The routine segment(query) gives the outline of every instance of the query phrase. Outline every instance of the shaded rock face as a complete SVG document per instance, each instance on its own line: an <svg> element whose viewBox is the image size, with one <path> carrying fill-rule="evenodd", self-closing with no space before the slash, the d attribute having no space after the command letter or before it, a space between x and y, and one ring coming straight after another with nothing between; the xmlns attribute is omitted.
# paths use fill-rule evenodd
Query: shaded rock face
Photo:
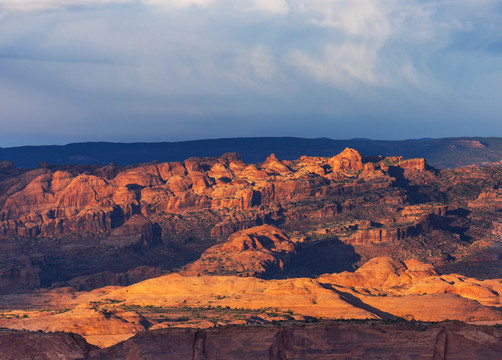
<svg viewBox="0 0 502 360"><path fill-rule="evenodd" d="M220 275L231 274L242 276L268 276L282 272L295 250L294 243L280 230L270 225L262 225L237 232L228 238L228 240L224 243L216 245L210 248L203 253L200 259L190 265L184 273L191 275L210 274Z"/></svg>
<svg viewBox="0 0 502 360"><path fill-rule="evenodd" d="M498 328L468 325L461 323L423 324L387 324L380 322L356 323L328 323L281 326L257 326L237 327L233 326L201 330L195 329L165 329L140 333L132 338L106 349L99 349L86 343L82 337L68 333L53 333L49 334L11 331L0 331L0 358L7 359L36 358L41 359L86 359L160 359L167 358L175 360L198 359L246 359L267 360L294 359L401 358L405 353L407 358L440 360L445 359L475 360L480 359L498 359L502 351L502 331Z"/></svg>
<svg viewBox="0 0 502 360"><path fill-rule="evenodd" d="M121 226L112 230L107 238L102 242L107 246L117 248L134 247L138 248L147 247L160 241L161 237L161 229L157 224L153 224L149 219L136 213Z"/></svg>
<svg viewBox="0 0 502 360"><path fill-rule="evenodd" d="M138 267L133 267L125 272L115 272L107 271L95 273L88 275L74 277L67 281L56 282L52 283L52 287L70 287L78 291L88 291L99 288L109 286L126 286L132 284L151 278L166 275L169 271L158 269L160 268L149 266L140 266ZM10 289L15 288L11 284Z"/></svg>
<svg viewBox="0 0 502 360"><path fill-rule="evenodd" d="M502 352L502 330L494 328L472 326L459 323L448 323L432 325L414 325L416 326L377 323L357 324L324 323L318 324L272 327L268 326L236 327L225 327L205 330L185 329L168 329L142 333L124 342L109 348L91 353L90 359L155 359L166 355L171 359L268 359L339 359L356 358L360 359L379 358L401 358L405 353L407 358L420 359L494 359L499 357Z"/></svg>
<svg viewBox="0 0 502 360"><path fill-rule="evenodd" d="M47 360L58 359L81 360L87 359L90 354L91 350L97 350L97 348L87 343L84 338L77 334L59 332L57 333L51 333L15 331L0 329L0 359L34 359Z"/></svg>

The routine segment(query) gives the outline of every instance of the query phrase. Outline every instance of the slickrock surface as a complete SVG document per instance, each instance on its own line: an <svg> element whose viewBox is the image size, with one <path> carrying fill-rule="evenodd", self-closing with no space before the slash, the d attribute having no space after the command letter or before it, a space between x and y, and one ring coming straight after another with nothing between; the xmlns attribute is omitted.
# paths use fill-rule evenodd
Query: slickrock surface
<svg viewBox="0 0 502 360"><path fill-rule="evenodd" d="M502 284L499 279L482 281L458 275L438 275L433 266L414 260L400 262L389 257L373 258L354 273L327 274L314 279L300 278L280 280L267 280L250 277L226 276L184 276L172 274L148 280L123 288L112 287L81 293L58 291L29 295L17 299L10 294L0 298L2 305L19 301L19 310L10 309L2 313L0 325L8 328L52 331L63 330L77 333L85 337L89 343L101 346L109 346L151 327L155 329L173 326L185 326L205 328L220 324L268 323L278 316L280 320L310 317L333 319L399 319L429 321L459 320L464 321L502 323L501 299ZM217 313L210 323L203 314L208 311ZM217 319L223 316L227 319L223 322ZM240 313L231 314L240 309Z"/></svg>
<svg viewBox="0 0 502 360"><path fill-rule="evenodd" d="M129 312L118 309L111 311L105 309L95 310L87 306L82 306L69 311L52 315L39 314L30 312L28 318L21 320L13 320L9 326L11 329L36 331L41 330L46 332L57 331L73 332L83 336L89 343L100 346L109 346L121 341L129 338L136 333L145 330L148 323L143 317L134 312Z"/></svg>

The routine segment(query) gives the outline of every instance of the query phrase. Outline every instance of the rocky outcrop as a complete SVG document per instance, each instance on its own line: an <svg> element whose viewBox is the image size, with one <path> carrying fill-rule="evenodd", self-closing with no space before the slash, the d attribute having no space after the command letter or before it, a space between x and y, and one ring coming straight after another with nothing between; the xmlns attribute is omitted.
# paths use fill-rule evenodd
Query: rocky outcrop
<svg viewBox="0 0 502 360"><path fill-rule="evenodd" d="M91 344L103 347L109 346L121 341L129 338L138 332L146 330L148 323L142 316L136 313L113 308L109 309L102 309L98 311L89 306L81 306L71 310L53 314L48 320L47 316L31 317L29 316L22 320L13 320L9 326L12 329L37 331L41 330L46 332L63 330L81 335Z"/></svg>
<svg viewBox="0 0 502 360"><path fill-rule="evenodd" d="M498 359L502 351L502 331L496 327L478 326L450 322L438 324L418 323L386 323L373 321L364 323L348 322L325 322L314 324L295 324L283 326L230 326L211 329L165 329L140 333L132 338L105 349L98 349L89 344L80 336L69 333L37 333L18 331L0 331L0 350L2 359L18 359L22 358L57 359L63 354L66 359L160 359L169 354L169 358L174 360L197 359L237 359L276 360L288 358L314 359L371 358L377 354L382 358L398 358L405 354L409 357L419 359Z"/></svg>
<svg viewBox="0 0 502 360"><path fill-rule="evenodd" d="M62 359L81 360L88 359L92 350L98 350L95 346L88 344L82 336L71 333L62 332L48 333L38 332L16 331L0 329L0 359L39 359L43 360Z"/></svg>
<svg viewBox="0 0 502 360"><path fill-rule="evenodd" d="M108 278L111 285L123 282L116 275L93 277L97 273L120 274L136 267L151 266L170 270L183 266L197 258L212 245L225 239L233 233L263 224L284 224L286 232L302 222L312 227L356 209L362 204L361 194L374 193L371 201L380 207L383 198L391 199L399 198L398 203L404 203L402 191L391 190L395 180L387 170L385 158L369 163L354 149L347 149L333 158L303 157L294 161L282 161L272 154L263 163L245 164L237 154L225 154L218 158L191 158L181 162L142 164L125 168L110 164L100 168L96 166L44 166L34 170L20 170L7 163L2 163L0 175L0 241L28 250L24 253L6 248L5 256L0 252L0 258L5 260L0 271L0 289L20 289L66 283L73 277L86 278L84 288ZM260 271L242 268L227 271L254 274L259 272L272 273L283 267L286 258L276 261L263 259L257 262L270 264ZM385 200L384 209L392 207L396 201Z"/></svg>
<svg viewBox="0 0 502 360"><path fill-rule="evenodd" d="M10 172L0 176L0 240L27 250L22 258L22 251L7 250L0 271L6 283L5 287L28 288L68 282L72 277L87 278L85 287L104 283L93 278L93 274L123 274L133 267L150 266L171 271L192 262L214 244L220 243L234 233L264 224L273 225L289 234L296 233L305 240L306 245L339 240L350 247L361 262L378 255L397 252L401 259L413 256L439 264L457 259L475 251L467 247L476 239L493 240L493 231L483 221L497 222L497 204L492 195L483 195L479 206L473 206L479 193L497 192L497 170L481 168L437 173L431 170L423 159L404 160L400 157L363 157L354 149L347 149L332 158L304 156L294 161L282 161L272 154L262 163L246 164L235 154L226 154L218 158L190 158L183 162L141 164L125 168L110 164L104 167L46 166L33 170L18 170L7 164L3 167ZM123 284L122 277L105 275L98 278L110 280L110 284ZM352 259L343 269L349 269L361 265ZM471 203L472 216L464 210ZM314 277L322 272L308 273ZM237 272L248 273L242 267Z"/></svg>
<svg viewBox="0 0 502 360"><path fill-rule="evenodd" d="M318 196L366 191L390 186L390 178L386 171L385 159L366 167L360 181L348 184L342 180L358 177L364 166L362 155L354 149L347 149L332 158L302 158L286 165L272 154L263 163L246 165L236 154L226 154L219 158L194 158L181 162L139 166L127 169L120 169L111 164L90 172L81 173L77 170L54 170L43 168L19 174L15 184L4 183L0 212L0 235L16 235L24 237L56 237L78 233L106 234L122 224L137 213L150 218L155 214L196 212L205 210L222 211L229 209L247 210L272 204L293 202ZM423 164L422 160L400 162L395 166L424 172L425 168L415 164ZM12 167L5 164L6 171Z"/></svg>
<svg viewBox="0 0 502 360"><path fill-rule="evenodd" d="M409 285L425 278L438 275L434 266L420 262L416 260L407 260L403 262L395 260L388 256L383 257L377 257L370 260L354 272L345 272L338 274L324 275L318 278L321 282L325 281L330 283L348 287L355 286L369 288L389 288Z"/></svg>
<svg viewBox="0 0 502 360"><path fill-rule="evenodd" d="M107 238L103 241L104 245L116 248L133 247L138 248L147 247L161 240L161 229L157 224L153 224L149 219L141 215L135 214L121 226L112 230Z"/></svg>
<svg viewBox="0 0 502 360"><path fill-rule="evenodd" d="M339 154L329 159L328 163L331 167L334 172L342 171L347 172L353 172L358 171L363 169L362 157L360 153L353 149L347 148Z"/></svg>
<svg viewBox="0 0 502 360"><path fill-rule="evenodd" d="M482 191L476 199L468 203L469 208L488 209L502 209L502 189L498 188L497 189L493 189Z"/></svg>
<svg viewBox="0 0 502 360"><path fill-rule="evenodd" d="M350 244L373 244L389 242L398 242L399 240L419 235L425 233L430 232L433 228L430 214L426 214L416 218L412 219L411 222L406 219L401 219L405 221L395 222L393 221L386 225L374 228L362 228L358 225L355 225L356 233L345 240L344 241Z"/></svg>
<svg viewBox="0 0 502 360"><path fill-rule="evenodd" d="M363 294L404 296L415 295L440 294L455 294L467 299L471 299L488 306L498 306L501 302L502 284L492 280L482 281L455 274L445 275L439 275L434 266L413 259L401 261L385 256L371 259L353 273L345 272L338 274L323 275L316 279L322 283L336 284L341 286L354 288Z"/></svg>
<svg viewBox="0 0 502 360"><path fill-rule="evenodd" d="M287 319L302 319L310 317L321 317L327 319L401 319L425 321L442 321L449 320L502 322L501 302L502 284L499 279L482 281L457 275L439 275L433 266L414 260L398 261L388 257L379 257L371 260L353 273L325 274L315 279L293 278L278 280L266 280L253 277L223 276L182 276L176 273L146 280L123 288L104 288L90 292L76 293L74 289L64 289L14 297L7 295L0 297L0 304L6 304L11 308L0 317L0 326L12 328L51 331L73 331L82 335L92 344L107 346L118 342L148 327L162 328L174 323L176 318L171 315L185 308L184 321L191 320L189 326L205 328L209 326L205 311L216 311L218 319L229 311L243 310L235 317L228 317L225 324L257 323L256 314L262 312L289 314ZM261 323L271 321L262 318ZM17 303L21 309L14 309ZM213 319L213 324L221 321ZM26 308L33 309L27 313Z"/></svg>
<svg viewBox="0 0 502 360"><path fill-rule="evenodd" d="M368 359L377 356L381 358L401 358L405 353L408 358L425 359L494 359L499 357L502 352L502 331L496 328L468 325L460 323L426 324L385 324L377 322L365 323L336 323L327 323L273 327L269 326L229 327L202 330L192 329L168 329L142 333L133 338L109 348L94 353L90 358L123 359L138 359L155 358L160 354L169 354L170 359L221 359L236 360L246 358L259 360L300 359L342 359L349 358Z"/></svg>
<svg viewBox="0 0 502 360"><path fill-rule="evenodd" d="M270 225L262 225L237 232L228 238L226 242L214 246L205 251L200 258L200 259L190 265L183 273L190 275L212 274L219 275L231 274L242 276L262 276L266 277L283 271L295 249L293 242L280 230Z"/></svg>

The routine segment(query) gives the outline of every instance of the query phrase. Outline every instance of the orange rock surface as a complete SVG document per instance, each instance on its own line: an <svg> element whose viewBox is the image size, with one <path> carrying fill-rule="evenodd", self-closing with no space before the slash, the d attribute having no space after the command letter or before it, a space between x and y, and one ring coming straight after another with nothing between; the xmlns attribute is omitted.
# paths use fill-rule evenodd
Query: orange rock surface
<svg viewBox="0 0 502 360"><path fill-rule="evenodd" d="M183 273L189 275L212 274L234 274L242 276L262 276L268 273L276 273L284 270L284 263L289 261L289 257L295 250L294 243L280 230L270 225L261 225L235 233L224 243L215 245L204 252L199 260L189 265Z"/></svg>
<svg viewBox="0 0 502 360"><path fill-rule="evenodd" d="M36 308L51 306L69 306L72 310L62 313L33 313L27 318L0 319L0 326L18 329L71 331L82 335L92 344L106 346L131 336L145 327L145 320L135 312L125 311L121 307L193 308L216 307L238 309L260 309L267 308L278 309L298 314L333 319L387 319L400 318L427 321L459 320L472 322L481 321L502 322L502 312L497 308L502 305L499 294L502 289L500 280L481 281L456 275L439 275L432 266L415 260L397 261L389 257L374 258L354 273L326 274L315 279L301 278L278 280L265 280L252 277L220 276L183 276L177 273L147 280L124 288L111 288L70 296L66 293L51 292L50 296L25 298L25 307L30 303Z"/></svg>
<svg viewBox="0 0 502 360"><path fill-rule="evenodd" d="M331 158L313 158L303 157L299 160L285 165L272 154L263 163L246 165L237 155L227 154L217 159L187 159L183 164L179 162L140 166L120 171L109 166L98 170L91 174L41 168L20 175L17 183L0 195L0 235L41 236L60 236L71 233L107 233L118 225L113 222L124 222L137 212L147 216L156 213L180 213L207 210L222 210L230 208L245 209L275 202L297 201L318 194L326 194L349 190L341 190L338 180L361 175L362 178L388 177L383 169L389 169L385 162L368 164L363 174L363 160L361 154L355 150L346 148L342 153ZM418 171L425 171L425 160L400 161L394 165L405 169L412 168Z"/></svg>

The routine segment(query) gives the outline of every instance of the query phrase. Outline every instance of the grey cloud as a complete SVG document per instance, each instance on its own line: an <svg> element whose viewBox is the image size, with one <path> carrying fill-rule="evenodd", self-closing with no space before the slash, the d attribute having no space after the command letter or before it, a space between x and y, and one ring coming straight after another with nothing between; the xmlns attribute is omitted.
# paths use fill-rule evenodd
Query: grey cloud
<svg viewBox="0 0 502 360"><path fill-rule="evenodd" d="M498 54L500 42L492 34L499 34L501 25L494 16L498 10L496 1L471 2L466 0L429 2L409 0L398 2L375 0L254 1L246 3L232 0L118 1L95 0L89 6L80 1L16 1L17 9L13 10L14 1L0 1L4 9L0 18L0 100L7 110L2 119L4 142L12 141L12 134L32 131L28 138L55 142L86 139L134 140L135 136L152 140L231 136L266 135L326 136L329 131L340 137L405 137L447 135L447 131L474 131L468 116L485 118L480 132L502 130L496 119L500 105L488 95L471 102L474 87L484 94L500 92L500 84L489 79L502 71L502 64L490 60ZM462 55L454 48L463 45ZM460 112L456 102L464 104Z"/></svg>

